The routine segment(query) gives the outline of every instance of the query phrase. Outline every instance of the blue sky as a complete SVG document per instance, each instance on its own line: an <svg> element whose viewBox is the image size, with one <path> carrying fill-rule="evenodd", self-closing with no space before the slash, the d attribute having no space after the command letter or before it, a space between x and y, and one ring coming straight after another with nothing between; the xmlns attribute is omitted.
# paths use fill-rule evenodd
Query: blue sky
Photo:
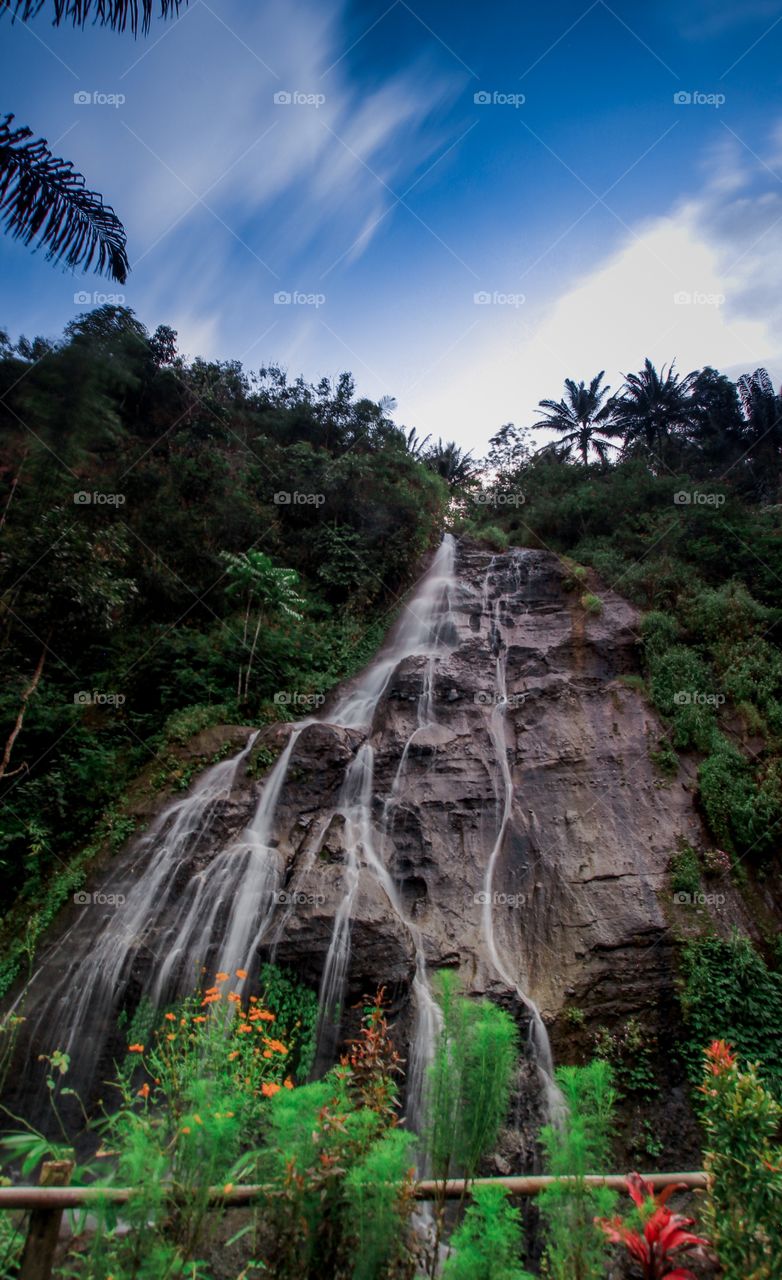
<svg viewBox="0 0 782 1280"><path fill-rule="evenodd" d="M4 107L78 167L126 223L133 270L126 286L63 272L5 238L0 240L0 324L12 333L56 335L83 305L74 296L119 292L147 325L173 324L186 354L241 359L250 368L275 360L313 380L349 367L366 395L395 395L399 422L481 451L502 422L533 423L538 399L559 396L563 377L588 378L604 366L614 387L648 355L686 370L709 362L735 375L764 363L782 378L782 56L782 0L625 2L456 4L433 0L338 3L327 0L194 0L175 22L155 22L148 37L53 29L44 13L31 24L0 24ZM121 103L74 101L74 94L125 98Z"/></svg>

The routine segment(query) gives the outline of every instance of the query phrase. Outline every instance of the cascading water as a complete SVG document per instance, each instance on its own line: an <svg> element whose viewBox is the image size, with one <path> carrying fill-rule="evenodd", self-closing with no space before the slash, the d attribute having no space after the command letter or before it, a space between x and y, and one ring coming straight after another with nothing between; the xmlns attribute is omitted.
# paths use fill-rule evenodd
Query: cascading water
<svg viewBox="0 0 782 1280"><path fill-rule="evenodd" d="M350 953L350 934L355 898L359 888L361 855L368 856L373 837L371 818L373 767L372 749L365 741L347 770L337 810L344 818L344 838L345 854L343 895L335 916L333 930L322 977L319 996L319 1019L317 1033L321 1057L331 1061L335 1049Z"/></svg>
<svg viewBox="0 0 782 1280"><path fill-rule="evenodd" d="M407 1123L414 1127L422 1115L426 1068L432 1053L440 1013L429 984L422 933L405 913L397 888L382 859L389 812L397 797L411 745L418 732L433 723L433 689L435 662L453 640L452 594L454 586L455 543L452 535L446 535L420 588L408 606L389 650L367 670L357 686L342 698L331 715L331 722L350 728L368 728L393 673L406 658L424 655L426 662L416 716L416 727L407 739L376 834L372 819L373 756L366 742L357 755L346 776L344 791L345 842L347 853L344 896L337 912L321 988L320 1054L325 1058L335 1033L333 1009L342 988L349 960L350 918L360 879L359 849L365 868L381 887L392 910L412 938L415 954L415 973L412 985L415 1019L407 1081ZM334 983L339 974L339 992Z"/></svg>
<svg viewBox="0 0 782 1280"><path fill-rule="evenodd" d="M286 746L267 777L253 819L237 841L232 843L217 856L207 870L192 878L183 897L181 910L169 933L169 953L150 994L156 1005L172 995L172 975L177 974L176 990L182 990L181 977L184 972L192 976L203 955L204 939L219 939L219 964L231 972L248 965L259 940L264 934L274 914L281 868L276 852L271 844L275 813L298 737L310 721L303 721L293 730Z"/></svg>
<svg viewBox="0 0 782 1280"><path fill-rule="evenodd" d="M88 906L77 921L41 959L41 963L14 1006L25 1012L27 995L40 980L45 990L28 1030L71 1055L82 1068L76 1075L86 1087L100 1058L106 1028L112 1025L119 1005L132 976L134 961L154 927L175 899L177 874L183 861L193 859L208 846L220 804L229 798L241 768L258 735L252 734L239 754L206 770L188 795L165 809L138 844L135 856L121 879L113 872L106 896L124 899L121 910L109 911L97 933L79 929ZM172 946L169 975L192 989L206 954L193 955L190 969L169 930L161 939ZM203 889L196 874L194 893L201 898ZM52 986L51 973L59 975Z"/></svg>
<svg viewBox="0 0 782 1280"><path fill-rule="evenodd" d="M425 932L415 912L407 912L401 884L388 869L396 864L395 820L411 784L428 777L437 783L437 734L447 733L435 692L438 679L461 641L454 539L447 534L382 652L326 714L293 726L284 749L263 783L254 815L239 836L221 845L217 816L241 777L255 734L236 757L208 769L187 797L166 808L126 860L111 870L111 888L125 895L123 910L106 916L96 933L83 918L46 954L28 989L33 1015L29 1040L37 1052L57 1047L72 1051L79 1090L106 1056L111 1029L130 989L130 1006L142 995L160 1005L194 988L203 967L252 970L260 947L273 954L290 921L296 886L317 869L319 844L334 815L342 820L342 862L336 898L320 978L319 1061L333 1060L350 966L354 918L365 884L409 941L413 963L411 989L414 1021L408 1053L406 1121L417 1128L424 1116L426 1070L434 1048L441 1013L430 988ZM532 1048L552 1105L551 1060L545 1029L535 1004L519 988L495 938L492 898L498 866L510 820L513 795L505 738L505 656L500 633L500 600L490 610L491 568L484 585L481 614L489 617L497 693L488 716L488 735L497 764L497 831L484 868L482 950L496 976L523 1001L530 1014ZM353 753L335 802L315 822L308 853L298 862L280 840L282 800L302 736L314 725L335 725L347 732ZM378 713L396 671L406 659L423 659L413 724L406 726L391 776L379 783L377 752L384 736ZM404 721L404 703L395 703L397 722ZM291 867L293 879L279 892Z"/></svg>
<svg viewBox="0 0 782 1280"><path fill-rule="evenodd" d="M508 758L505 718L508 701L506 666L507 654L502 640L501 625L502 597L498 595L489 618L489 632L490 646L495 655L495 688L488 721L488 728L499 773L497 833L487 862L482 894L482 920L485 945L493 969L506 985L514 990L530 1014L529 1033L530 1043L544 1090L548 1115L555 1121L561 1116L564 1103L553 1076L554 1066L548 1034L539 1010L532 999L523 991L503 960L498 949L495 930L495 873L504 845L513 808L513 785ZM483 595L484 609L489 597L489 586L494 564L493 559L487 572Z"/></svg>

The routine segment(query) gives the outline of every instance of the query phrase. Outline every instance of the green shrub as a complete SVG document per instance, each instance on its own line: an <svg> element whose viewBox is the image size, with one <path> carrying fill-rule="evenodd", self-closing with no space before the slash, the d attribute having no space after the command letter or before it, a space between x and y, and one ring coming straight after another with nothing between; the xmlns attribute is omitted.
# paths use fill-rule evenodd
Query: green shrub
<svg viewBox="0 0 782 1280"><path fill-rule="evenodd" d="M669 613L664 613L657 611L651 611L644 615L641 624L641 631L648 662L652 659L663 655L676 644L680 633L680 628L676 618Z"/></svg>
<svg viewBox="0 0 782 1280"><path fill-rule="evenodd" d="M593 615L600 615L603 610L603 603L599 596L592 593L586 593L580 597L581 607L587 612Z"/></svg>
<svg viewBox="0 0 782 1280"><path fill-rule="evenodd" d="M730 939L708 938L688 943L682 954L683 983L680 998L687 1034L684 1053L691 1078L699 1081L704 1048L712 1039L728 1040L745 1061L758 1063L761 1076L782 1100L782 975L769 969L748 938L734 932Z"/></svg>
<svg viewBox="0 0 782 1280"><path fill-rule="evenodd" d="M228 722L237 714L236 708L225 704L191 706L180 709L168 717L162 729L163 736L168 742L184 745L196 734L207 728Z"/></svg>
<svg viewBox="0 0 782 1280"><path fill-rule="evenodd" d="M658 740L657 749L650 751L650 758L654 766L666 777L671 778L676 776L679 768L679 757L671 742L666 736Z"/></svg>
<svg viewBox="0 0 782 1280"><path fill-rule="evenodd" d="M707 751L711 745L715 723L715 704L704 699L714 697L714 678L706 664L692 649L678 645L650 657L651 695L654 705L673 722L673 746L679 749L695 748L701 751Z"/></svg>
<svg viewBox="0 0 782 1280"><path fill-rule="evenodd" d="M616 1095L612 1085L612 1070L607 1061L596 1059L586 1067L564 1067L557 1070L556 1079L568 1108L561 1126L547 1125L540 1134L546 1156L546 1172L556 1176L570 1175L575 1181L548 1185L538 1198L545 1239L544 1274L552 1280L605 1280L606 1241L594 1218L610 1216L616 1197L609 1189L584 1183L584 1175L601 1172L610 1166L611 1133Z"/></svg>
<svg viewBox="0 0 782 1280"><path fill-rule="evenodd" d="M482 1185L474 1188L472 1201L467 1210L463 1221L451 1238L450 1245L452 1250L442 1270L442 1280L532 1280L531 1275L518 1265L522 1244L522 1233L519 1210L508 1204L508 1192L501 1186Z"/></svg>
<svg viewBox="0 0 782 1280"><path fill-rule="evenodd" d="M699 893L701 886L701 868L697 853L688 843L682 843L681 847L674 854L670 861L671 887L674 894L685 894L692 897Z"/></svg>
<svg viewBox="0 0 782 1280"><path fill-rule="evenodd" d="M507 550L510 542L509 535L496 525L480 526L475 531L475 535L476 539L486 544L493 550L497 552L503 552Z"/></svg>
<svg viewBox="0 0 782 1280"><path fill-rule="evenodd" d="M428 1115L427 1144L434 1178L445 1179L457 1168L467 1179L474 1176L481 1158L496 1140L508 1110L512 1080L518 1049L518 1032L510 1015L487 1000L473 1001L461 996L457 976L447 970L438 973L438 993L443 1019L427 1081Z"/></svg>
<svg viewBox="0 0 782 1280"><path fill-rule="evenodd" d="M562 581L563 588L568 591L572 591L578 588L586 585L588 574L587 568L568 557L562 557L562 562L565 572Z"/></svg>
<svg viewBox="0 0 782 1280"><path fill-rule="evenodd" d="M374 1280L401 1265L407 1251L405 1225L413 1206L411 1194L412 1183L414 1135L397 1128L388 1130L350 1170L345 1180L345 1210L350 1232L356 1236L355 1261L352 1272L353 1280Z"/></svg>
<svg viewBox="0 0 782 1280"><path fill-rule="evenodd" d="M619 1096L632 1094L638 1097L649 1097L656 1092L654 1061L657 1045L656 1038L637 1017L629 1017L612 1031L605 1027L599 1027L594 1036L595 1056L609 1063L612 1069L612 1080L616 1083Z"/></svg>
<svg viewBox="0 0 782 1280"><path fill-rule="evenodd" d="M741 1068L725 1042L715 1042L708 1050L701 1089L702 1121L706 1134L704 1166L711 1180L704 1215L704 1225L716 1248L725 1280L777 1280L782 1252L782 1145L778 1139L782 1122L782 1107L764 1084L752 1063Z"/></svg>

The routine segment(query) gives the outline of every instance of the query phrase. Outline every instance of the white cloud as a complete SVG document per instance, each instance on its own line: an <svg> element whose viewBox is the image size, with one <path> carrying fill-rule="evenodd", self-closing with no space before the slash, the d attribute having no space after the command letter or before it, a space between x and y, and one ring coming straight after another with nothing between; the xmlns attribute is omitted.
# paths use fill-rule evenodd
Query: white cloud
<svg viewBox="0 0 782 1280"><path fill-rule="evenodd" d="M735 144L710 160L710 176L700 196L678 204L668 215L639 226L604 263L571 286L539 317L502 307L481 307L481 328L472 337L468 359L463 350L407 398L400 393L400 417L424 430L452 436L481 453L496 427L509 420L531 426L539 399L560 397L564 377L588 380L603 367L613 388L620 386L623 373L638 369L647 355L659 366L675 358L682 373L707 364L737 373L765 364L782 368L780 279L782 250L772 227L782 216L782 198L776 190L755 190L763 165L750 162Z"/></svg>

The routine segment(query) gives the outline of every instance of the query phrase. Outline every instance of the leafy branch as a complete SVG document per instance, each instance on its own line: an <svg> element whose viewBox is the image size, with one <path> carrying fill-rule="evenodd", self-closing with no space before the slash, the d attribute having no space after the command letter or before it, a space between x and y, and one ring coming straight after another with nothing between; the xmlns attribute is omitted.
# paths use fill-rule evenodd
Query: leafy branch
<svg viewBox="0 0 782 1280"><path fill-rule="evenodd" d="M79 266L89 269L97 258L96 270L121 283L125 281L129 270L124 229L111 206L104 205L101 195L87 190L84 178L74 170L72 164L54 157L43 138L31 143L32 133L27 127L12 128L13 114L8 114L0 123L0 214L7 232L28 246L35 241L47 250L46 257L72 268Z"/></svg>

